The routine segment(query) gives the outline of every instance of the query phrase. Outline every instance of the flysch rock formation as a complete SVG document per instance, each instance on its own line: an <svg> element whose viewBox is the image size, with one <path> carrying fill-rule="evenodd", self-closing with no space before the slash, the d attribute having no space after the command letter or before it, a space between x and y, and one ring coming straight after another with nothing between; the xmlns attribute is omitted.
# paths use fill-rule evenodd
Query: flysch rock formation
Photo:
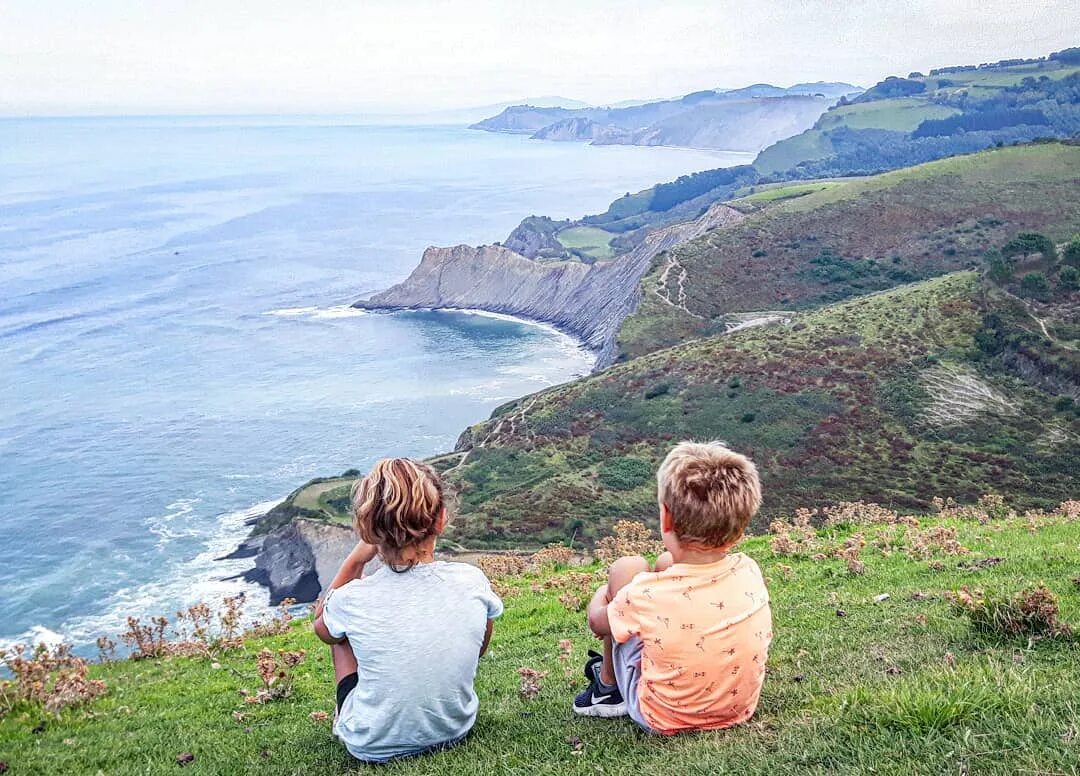
<svg viewBox="0 0 1080 776"><path fill-rule="evenodd" d="M616 358L615 336L624 318L635 310L640 300L639 282L656 255L712 229L737 223L747 216L724 204L716 203L697 219L651 231L634 249L611 260L589 265L574 261L535 261L503 246L479 246L430 247L424 252L421 262L405 281L353 305L358 308L373 310L429 309L479 309L548 323L577 338L598 353L597 369L609 365Z"/></svg>

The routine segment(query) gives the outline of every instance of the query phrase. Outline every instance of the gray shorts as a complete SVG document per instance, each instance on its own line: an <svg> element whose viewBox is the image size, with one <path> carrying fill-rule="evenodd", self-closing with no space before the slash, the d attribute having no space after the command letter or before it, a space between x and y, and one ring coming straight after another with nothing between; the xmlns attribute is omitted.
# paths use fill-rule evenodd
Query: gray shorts
<svg viewBox="0 0 1080 776"><path fill-rule="evenodd" d="M638 686L641 676L641 664L643 649L643 641L638 637L634 636L624 643L613 643L613 665L617 686L627 706L628 716L646 732L655 733L645 720L640 709L638 690Z"/></svg>

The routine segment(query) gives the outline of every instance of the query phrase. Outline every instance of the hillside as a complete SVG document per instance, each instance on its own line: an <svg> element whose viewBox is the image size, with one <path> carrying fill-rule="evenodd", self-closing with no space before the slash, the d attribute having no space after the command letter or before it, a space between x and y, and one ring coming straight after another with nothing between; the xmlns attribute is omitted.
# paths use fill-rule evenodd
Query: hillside
<svg viewBox="0 0 1080 776"><path fill-rule="evenodd" d="M1080 49L1069 49L1044 58L935 69L928 75L913 73L906 78L890 77L851 100L843 99L821 116L810 129L765 148L753 164L764 175L812 178L877 172L986 148L995 145L1029 141L1041 137L1071 137L1080 132Z"/></svg>
<svg viewBox="0 0 1080 776"><path fill-rule="evenodd" d="M781 514L797 505L865 497L917 510L940 492L972 499L984 492L1004 492L1037 507L1075 490L1078 460L1080 381L1078 293L1067 291L1043 301L1024 294L1019 278L1047 267L1022 261L1009 283L986 281L987 251L1005 246L1018 232L1038 231L1059 242L1080 231L1080 146L1042 144L983 152L867 178L761 187L721 208L735 217L656 232L672 242L642 243L632 273L625 256L589 268L599 272L588 287L604 294L577 307L584 320L605 320L622 363L583 380L509 403L461 436L457 451L435 459L459 494L452 540L463 546L532 546L573 537L588 544L622 516L646 517L654 511L651 474L668 444L682 436L723 438L762 461L769 493L763 515ZM268 528L294 516L342 519L347 502L347 480L329 490L315 485L274 512ZM419 287L447 290L455 286L421 276L390 293L394 304L436 304ZM619 286L638 307L622 321L598 314L615 302L612 270L622 267ZM558 272L565 262L537 261L535 271ZM481 269L468 293L484 288L492 275ZM487 304L506 304L514 295L491 292ZM454 299L457 307L485 302L473 295Z"/></svg>
<svg viewBox="0 0 1080 776"><path fill-rule="evenodd" d="M90 666L90 677L108 683L103 697L53 716L34 704L20 704L0 720L0 758L7 773L31 776L189 772L195 774L391 773L396 774L670 774L672 762L690 776L721 773L941 774L1072 773L1080 739L1074 702L1080 693L1080 656L1077 640L1040 633L1038 616L1016 635L979 629L946 599L962 585L985 591L997 601L1044 583L1061 604L1057 619L1080 627L1080 524L1074 504L1056 515L1006 517L1003 508L924 518L919 525L859 524L868 510L846 510L840 525L802 536L794 550L758 537L740 547L760 563L770 588L776 630L761 705L751 722L734 730L661 739L644 735L629 722L579 718L569 711L587 649L595 645L577 608L595 583L594 567L538 571L497 581L507 606L477 677L481 716L465 744L445 753L373 768L355 764L330 734L333 684L328 652L302 621L282 635L250 638L237 649L214 648L205 656L152 658ZM291 675L291 693L264 703L245 703L241 692L259 689L258 652L264 648L280 660L277 650L306 650ZM1028 593L1029 606L998 606L997 614L1014 616L1037 605L1053 616L1053 599ZM521 667L544 673L535 695L522 694Z"/></svg>
<svg viewBox="0 0 1080 776"><path fill-rule="evenodd" d="M537 140L588 141L597 144L667 145L711 149L756 151L808 128L837 98L859 94L859 88L848 84L820 83L798 84L786 89L764 84L731 90L705 90L671 100L661 100L621 107L601 107L576 109L544 108L533 105L511 106L497 115L474 124L471 128L489 131L528 134Z"/></svg>
<svg viewBox="0 0 1080 776"><path fill-rule="evenodd" d="M987 151L810 190L803 183L791 188L766 189L734 205L751 214L746 220L675 248L656 260L644 280L642 303L619 330L618 345L624 356L632 356L725 328L725 315L761 311L802 309L981 264L983 252L1022 231L1044 231L1054 240L1063 241L1080 232L1080 203L1075 195L1080 183L1080 145L1042 144Z"/></svg>
<svg viewBox="0 0 1080 776"><path fill-rule="evenodd" d="M905 509L925 508L933 496L948 492L968 501L987 491L1008 494L1024 506L1043 506L1066 498L1076 487L1080 461L1080 420L1072 405L1055 404L1057 392L1009 368L1007 350L988 354L980 345L988 316L1015 336L1033 326L1002 292L982 285L975 273L958 273L794 315L787 325L762 326L693 341L633 359L590 377L512 402L464 434L458 449L465 454L445 475L460 494L451 538L466 545L535 546L550 541L592 542L620 518L646 519L656 511L654 469L672 443L683 438L719 438L752 456L761 468L766 498L758 526L795 508L863 498ZM1074 368L1066 390L1077 393Z"/></svg>

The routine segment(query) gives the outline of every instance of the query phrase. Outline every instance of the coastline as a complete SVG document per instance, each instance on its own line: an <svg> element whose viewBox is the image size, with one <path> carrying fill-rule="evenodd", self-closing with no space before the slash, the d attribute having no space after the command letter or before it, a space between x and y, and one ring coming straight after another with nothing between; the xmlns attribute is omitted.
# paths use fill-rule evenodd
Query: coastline
<svg viewBox="0 0 1080 776"><path fill-rule="evenodd" d="M562 328L551 322L519 315L497 312L480 308L438 307L425 307L421 308L385 308L380 310L368 307L368 312L382 312L388 314L399 312L415 311L472 315L525 325L544 330L563 339L577 351L589 354L592 361L590 371L597 371L601 353L600 349L591 347L588 343L573 332Z"/></svg>
<svg viewBox="0 0 1080 776"><path fill-rule="evenodd" d="M311 484L310 479L282 498L271 503L260 515L250 515L243 525L244 534L235 536L233 550L214 559L223 562L247 561L248 567L226 578L257 585L268 593L270 608L286 598L295 598L300 604L314 600L329 581L356 542L350 527L304 515L291 504L291 498ZM589 368L585 373L571 375L568 381L548 383L542 390L580 378L599 368L601 351L589 347L584 340L550 322L477 308L439 307L414 307L359 309L339 305L326 308L289 308L268 312L275 315L319 317L329 313L340 315L346 309L360 315L418 312L476 316L537 328L557 337L560 347L588 357ZM261 524L269 518L281 518L272 514L280 508L287 511L286 519L268 530L261 529Z"/></svg>

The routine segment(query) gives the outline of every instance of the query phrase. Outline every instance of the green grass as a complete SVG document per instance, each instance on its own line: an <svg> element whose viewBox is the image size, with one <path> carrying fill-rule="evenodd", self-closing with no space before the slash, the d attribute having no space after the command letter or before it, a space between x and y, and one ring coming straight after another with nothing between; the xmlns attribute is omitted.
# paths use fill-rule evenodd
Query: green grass
<svg viewBox="0 0 1080 776"><path fill-rule="evenodd" d="M959 87L970 87L999 89L1019 84L1026 77L1038 78L1044 76L1053 79L1061 79L1080 71L1080 66L1064 66L1053 63L1041 68L1037 65L1024 65L1006 69L973 71L930 77L926 79L931 84L940 79L954 80L954 85L945 88L948 92Z"/></svg>
<svg viewBox="0 0 1080 776"><path fill-rule="evenodd" d="M586 226L578 226L563 230L556 234L556 239L568 250L575 251L595 259L607 259L615 254L609 242L615 235L602 229Z"/></svg>
<svg viewBox="0 0 1080 776"><path fill-rule="evenodd" d="M933 104L921 98L902 98L881 100L838 107L827 112L819 121L816 128L822 130L829 130L842 126L854 129L880 129L909 132L917 128L922 121L929 119L944 119L960 112L954 108Z"/></svg>
<svg viewBox="0 0 1080 776"><path fill-rule="evenodd" d="M1080 588L1072 580L1080 566L1080 523L1055 523L1031 533L1020 519L1006 524L954 523L970 556L936 556L938 568L897 551L886 557L872 546L882 528L860 528L870 543L863 553L867 573L852 577L839 560L773 557L764 538L749 539L741 548L760 562L770 586L776 635L761 703L751 723L729 731L658 738L642 734L630 721L579 719L569 710L587 648L595 646L582 616L558 603L559 590L531 590L531 579L516 581L477 679L481 716L466 743L451 751L378 767L359 766L331 736L328 721L312 721L311 712L332 710L333 682L328 652L301 623L287 635L256 642L212 660L181 658L112 663L93 670L110 684L108 694L90 706L65 712L58 720L27 708L0 719L0 757L14 774L150 774L179 772L176 755L188 751L196 757L182 772L196 774L380 773L385 774L692 774L738 773L771 774L1076 774L1080 711L1080 649L1076 643L981 637L951 611L942 593L967 585L1007 593L1043 582L1060 596L1063 619L1080 626ZM308 650L290 697L259 706L243 705L239 691L257 684L254 655L261 646ZM519 698L517 668L524 666L548 672L538 698ZM573 661L563 664L557 659L559 639L573 640ZM851 529L821 531L822 541L838 543ZM971 562L992 556L1005 559L984 569Z"/></svg>
<svg viewBox="0 0 1080 776"><path fill-rule="evenodd" d="M743 197L735 201L739 202L764 203L795 198L837 186L843 186L844 182L834 181L817 181L810 183L772 186Z"/></svg>
<svg viewBox="0 0 1080 776"><path fill-rule="evenodd" d="M755 159L753 164L762 174L769 175L791 169L801 162L825 158L834 152L832 144L823 132L817 129L809 129L798 135L782 140L763 150Z"/></svg>
<svg viewBox="0 0 1080 776"><path fill-rule="evenodd" d="M1080 212L1073 206L1076 181L1080 173L1080 147L1056 143L1005 148L941 160L828 187L776 203L736 225L711 232L669 251L685 272L686 310L661 301L656 294L668 256L657 259L643 281L645 292L641 306L623 322L618 341L623 353L631 357L708 333L716 320L729 313L782 309L803 309L947 272L980 265L983 253L1021 231L1043 231L1060 241L1080 230ZM813 263L826 252L855 261L875 260L880 271L843 277L815 272Z"/></svg>

